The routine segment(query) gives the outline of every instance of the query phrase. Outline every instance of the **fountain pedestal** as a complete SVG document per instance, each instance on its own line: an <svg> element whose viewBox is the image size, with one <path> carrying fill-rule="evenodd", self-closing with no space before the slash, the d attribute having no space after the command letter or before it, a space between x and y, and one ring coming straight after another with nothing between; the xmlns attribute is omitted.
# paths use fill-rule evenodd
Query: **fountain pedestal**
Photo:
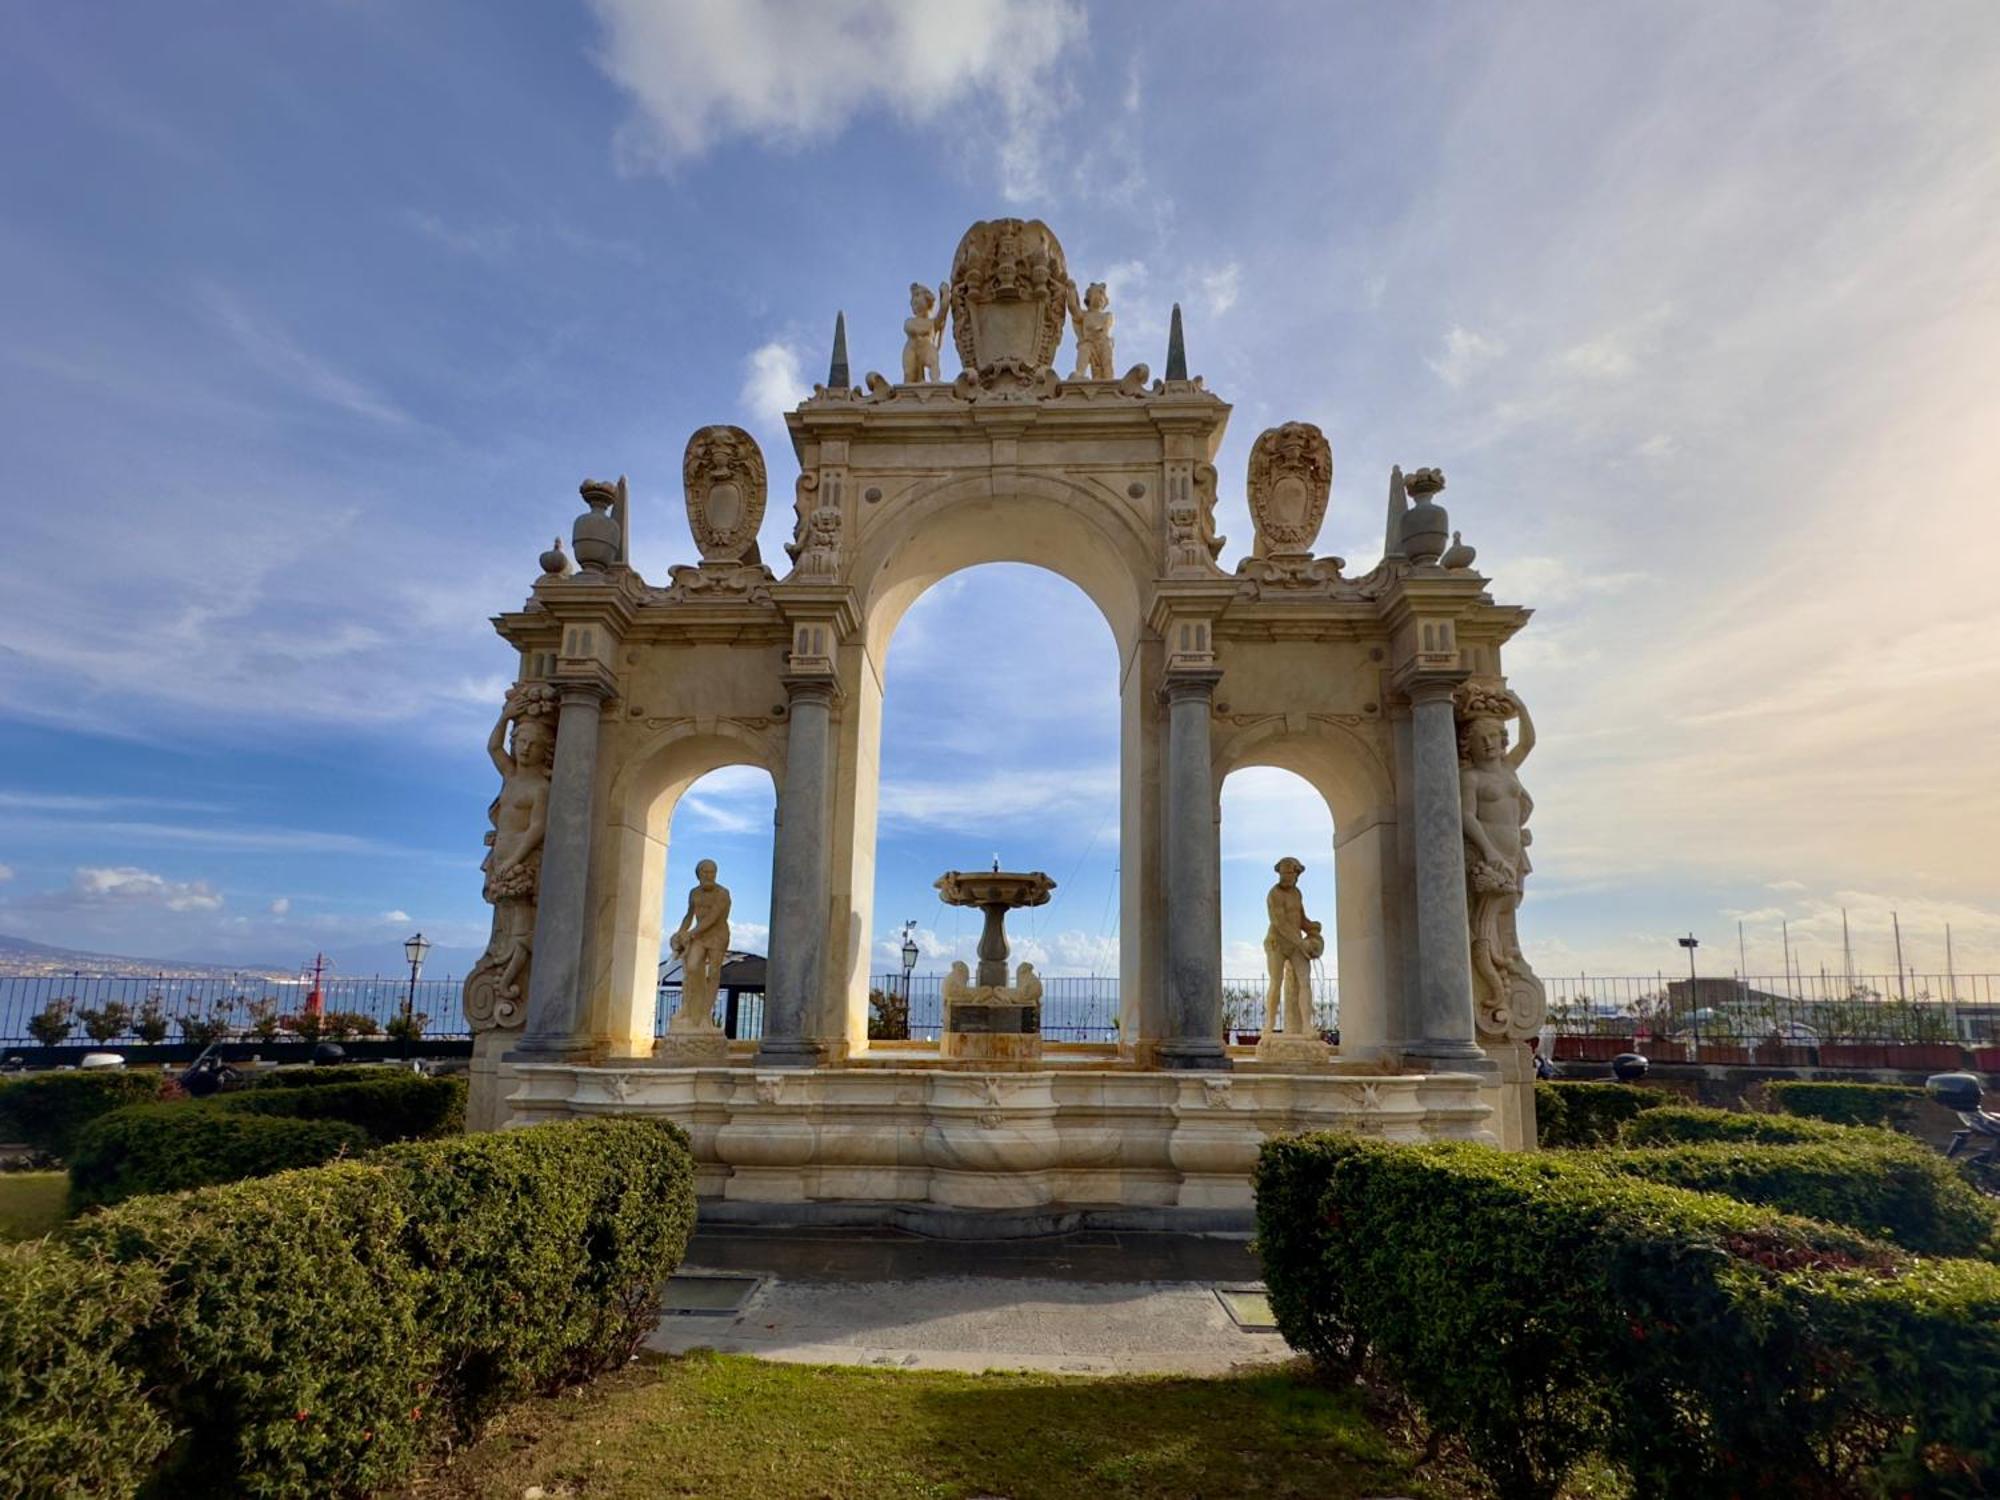
<svg viewBox="0 0 2000 1500"><path fill-rule="evenodd" d="M980 908L984 914L976 981L964 961L955 962L944 986L943 1025L939 1046L940 1057L949 1061L1026 1062L1041 1057L1040 1002L1043 988L1030 963L1021 963L1010 980L1006 963L1009 952L1004 923L1008 909L1046 904L1056 883L1043 872L948 872L935 883L945 904Z"/></svg>

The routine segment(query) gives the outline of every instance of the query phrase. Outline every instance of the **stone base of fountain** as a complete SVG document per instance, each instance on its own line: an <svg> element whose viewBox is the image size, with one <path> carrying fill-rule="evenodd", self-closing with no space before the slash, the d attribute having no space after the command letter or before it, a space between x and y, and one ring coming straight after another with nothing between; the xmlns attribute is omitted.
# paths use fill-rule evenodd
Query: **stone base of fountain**
<svg viewBox="0 0 2000 1500"><path fill-rule="evenodd" d="M938 1056L950 1061L1017 1062L1038 1060L1043 1054L1040 1027L1040 986L1037 981L1028 989L1006 986L974 986L953 994L947 991Z"/></svg>

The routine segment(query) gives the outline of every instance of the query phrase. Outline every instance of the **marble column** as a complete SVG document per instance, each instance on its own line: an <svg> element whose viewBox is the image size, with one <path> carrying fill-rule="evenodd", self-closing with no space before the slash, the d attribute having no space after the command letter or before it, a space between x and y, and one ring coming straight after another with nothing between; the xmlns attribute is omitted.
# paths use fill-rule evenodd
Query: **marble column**
<svg viewBox="0 0 2000 1500"><path fill-rule="evenodd" d="M1493 1066L1477 1043L1469 947L1469 922L1453 680L1420 678L1410 684L1413 786L1417 981L1415 1014L1409 1018L1413 1039L1405 1051L1435 1071L1493 1072Z"/></svg>
<svg viewBox="0 0 2000 1500"><path fill-rule="evenodd" d="M1210 713L1213 690L1222 673L1212 668L1173 672L1162 689L1169 706L1165 821L1167 1033L1158 1046L1161 1066L1182 1069L1228 1069L1231 1065L1222 1041L1219 835L1212 771Z"/></svg>
<svg viewBox="0 0 2000 1500"><path fill-rule="evenodd" d="M839 688L832 678L788 679L790 728L774 849L770 945L762 1038L755 1061L759 1067L811 1066L819 1060L821 1047L807 1036L807 1021L822 992L829 906L829 857L831 712Z"/></svg>
<svg viewBox="0 0 2000 1500"><path fill-rule="evenodd" d="M564 683L551 776L538 892L528 1004L520 1040L512 1055L546 1058L574 1055L589 1049L582 992L584 943L588 913L587 890L600 719L607 688L596 683Z"/></svg>

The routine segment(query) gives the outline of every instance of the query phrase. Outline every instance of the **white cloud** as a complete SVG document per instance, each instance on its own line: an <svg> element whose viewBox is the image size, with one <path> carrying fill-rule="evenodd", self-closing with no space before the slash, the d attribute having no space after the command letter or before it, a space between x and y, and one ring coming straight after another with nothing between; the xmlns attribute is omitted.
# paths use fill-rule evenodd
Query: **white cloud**
<svg viewBox="0 0 2000 1500"><path fill-rule="evenodd" d="M800 352L788 343L773 340L754 350L746 361L747 373L740 395L741 405L754 424L764 426L779 420L779 414L791 410L810 395L810 384L802 375Z"/></svg>
<svg viewBox="0 0 2000 1500"><path fill-rule="evenodd" d="M1065 815L1082 811L1101 813L1118 798L1116 763L1063 770L1023 768L992 771L986 775L933 781L884 780L880 794L880 819L885 823L929 825L955 831Z"/></svg>
<svg viewBox="0 0 2000 1500"><path fill-rule="evenodd" d="M698 0L667 7L644 0L592 0L604 30L595 60L632 98L638 113L618 132L618 158L625 168L670 167L736 135L787 148L831 140L862 112L881 108L917 125L970 109L986 116L977 134L993 141L1003 190L1011 200L1033 197L1043 183L1042 140L1061 93L1052 76L1065 51L1083 40L1083 12L1065 0L822 0L809 6L777 0Z"/></svg>
<svg viewBox="0 0 2000 1500"><path fill-rule="evenodd" d="M394 909L382 913L379 919L382 923L397 924L409 923L412 919L408 913L399 909Z"/></svg>
<svg viewBox="0 0 2000 1500"><path fill-rule="evenodd" d="M1440 353L1428 359L1427 364L1445 383L1455 389L1463 385L1472 374L1505 352L1505 347L1501 342L1454 324L1447 333Z"/></svg>
<svg viewBox="0 0 2000 1500"><path fill-rule="evenodd" d="M15 870L10 866L0 862L0 882L12 881L15 877Z"/></svg>
<svg viewBox="0 0 2000 1500"><path fill-rule="evenodd" d="M291 903L289 897L279 897L270 902L268 908L269 914L282 917L288 914L291 907Z"/></svg>
<svg viewBox="0 0 2000 1500"><path fill-rule="evenodd" d="M1209 313L1218 316L1226 312L1236 304L1240 292L1241 266L1234 260L1221 267L1200 273L1198 283Z"/></svg>
<svg viewBox="0 0 2000 1500"><path fill-rule="evenodd" d="M67 896L73 903L89 905L124 905L158 907L177 912L218 910L223 904L223 897L206 881L177 882L135 866L76 868Z"/></svg>
<svg viewBox="0 0 2000 1500"><path fill-rule="evenodd" d="M496 263L507 259L513 254L519 237L518 226L508 223L481 225L450 225L433 212L412 210L407 217L412 226L424 237L454 253Z"/></svg>
<svg viewBox="0 0 2000 1500"><path fill-rule="evenodd" d="M1804 882L1793 879L1782 879L1767 883L1765 888L1777 892L1804 892L1807 888Z"/></svg>

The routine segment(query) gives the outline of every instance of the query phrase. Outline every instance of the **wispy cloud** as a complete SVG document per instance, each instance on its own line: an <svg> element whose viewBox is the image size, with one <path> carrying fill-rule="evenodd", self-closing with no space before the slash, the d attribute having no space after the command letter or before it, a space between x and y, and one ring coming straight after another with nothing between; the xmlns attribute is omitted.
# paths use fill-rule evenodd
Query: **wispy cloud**
<svg viewBox="0 0 2000 1500"><path fill-rule="evenodd" d="M370 421L397 427L409 426L412 419L393 402L301 346L279 322L256 312L234 292L213 283L202 288L202 299L213 316L251 365L312 399Z"/></svg>

